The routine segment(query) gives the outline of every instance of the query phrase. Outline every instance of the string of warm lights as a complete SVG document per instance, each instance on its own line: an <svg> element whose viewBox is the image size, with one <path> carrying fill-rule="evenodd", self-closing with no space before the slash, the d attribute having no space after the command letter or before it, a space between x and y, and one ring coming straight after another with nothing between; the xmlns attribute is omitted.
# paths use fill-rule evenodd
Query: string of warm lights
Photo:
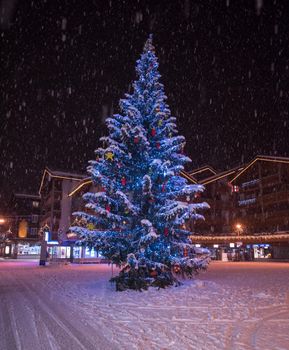
<svg viewBox="0 0 289 350"><path fill-rule="evenodd" d="M232 236L198 236L194 235L190 236L190 240L191 239L193 243L234 243L238 242L249 243L258 243L281 242L289 242L289 232L285 232L287 233L277 234L272 234L250 235L244 235L240 236L236 235Z"/></svg>

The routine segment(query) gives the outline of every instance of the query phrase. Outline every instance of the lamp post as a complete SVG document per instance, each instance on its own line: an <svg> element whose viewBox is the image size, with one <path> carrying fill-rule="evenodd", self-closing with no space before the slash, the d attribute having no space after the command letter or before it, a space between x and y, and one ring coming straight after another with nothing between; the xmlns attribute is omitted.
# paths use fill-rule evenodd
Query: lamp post
<svg viewBox="0 0 289 350"><path fill-rule="evenodd" d="M238 223L235 225L236 232L238 237L242 234L243 230L243 228L242 224Z"/></svg>
<svg viewBox="0 0 289 350"><path fill-rule="evenodd" d="M45 226L41 228L39 234L41 238L41 244L40 257L39 264L40 266L44 266L46 265L47 257L47 242L49 239L49 228L47 224Z"/></svg>

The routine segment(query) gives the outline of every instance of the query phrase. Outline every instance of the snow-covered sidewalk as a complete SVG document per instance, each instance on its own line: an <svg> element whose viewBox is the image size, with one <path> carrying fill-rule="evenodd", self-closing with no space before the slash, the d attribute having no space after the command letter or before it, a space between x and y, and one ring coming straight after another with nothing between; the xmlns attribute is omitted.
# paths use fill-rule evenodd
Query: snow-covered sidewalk
<svg viewBox="0 0 289 350"><path fill-rule="evenodd" d="M103 265L70 265L39 267L34 262L6 262L0 261L0 318L1 350L20 349L86 349L194 349L198 350L223 349L264 349L287 350L289 341L289 263L230 263L212 262L208 271L179 287L158 291L154 289L140 293L132 291L114 292L114 286L107 282L111 276L111 266Z"/></svg>

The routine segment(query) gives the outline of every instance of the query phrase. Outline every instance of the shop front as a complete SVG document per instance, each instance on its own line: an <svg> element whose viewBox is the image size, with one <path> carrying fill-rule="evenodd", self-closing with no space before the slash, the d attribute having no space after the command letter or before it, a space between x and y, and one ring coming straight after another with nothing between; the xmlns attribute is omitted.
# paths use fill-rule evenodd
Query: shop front
<svg viewBox="0 0 289 350"><path fill-rule="evenodd" d="M38 258L40 255L40 245L39 243L35 244L31 243L18 243L17 256L19 258Z"/></svg>
<svg viewBox="0 0 289 350"><path fill-rule="evenodd" d="M80 246L76 246L70 243L69 245L63 245L55 244L51 245L48 241L48 251L49 257L51 261L65 260L76 263L95 262L99 262L103 261L103 257L100 252L99 252L93 248L84 247Z"/></svg>
<svg viewBox="0 0 289 350"><path fill-rule="evenodd" d="M254 253L254 259L272 259L273 257L272 252L272 248L271 244L253 244L252 246Z"/></svg>
<svg viewBox="0 0 289 350"><path fill-rule="evenodd" d="M30 258L35 259L39 258L40 252L40 244L37 240L32 241L28 241L16 239L10 239L1 243L0 248L0 256L6 258L11 258L15 259L19 258Z"/></svg>
<svg viewBox="0 0 289 350"><path fill-rule="evenodd" d="M10 258L14 257L15 253L15 245L14 243L10 241L5 241L7 242L1 243L0 248L0 257L9 258Z"/></svg>
<svg viewBox="0 0 289 350"><path fill-rule="evenodd" d="M211 257L213 260L230 261L250 261L254 260L254 253L253 248L249 245L243 245L241 241L236 243L222 244L208 244L208 249L210 249L211 253Z"/></svg>
<svg viewBox="0 0 289 350"><path fill-rule="evenodd" d="M197 246L206 247L211 250L212 259L226 261L267 261L271 259L280 260L289 260L289 232L283 233L279 234L273 234L233 236L191 236L192 242Z"/></svg>

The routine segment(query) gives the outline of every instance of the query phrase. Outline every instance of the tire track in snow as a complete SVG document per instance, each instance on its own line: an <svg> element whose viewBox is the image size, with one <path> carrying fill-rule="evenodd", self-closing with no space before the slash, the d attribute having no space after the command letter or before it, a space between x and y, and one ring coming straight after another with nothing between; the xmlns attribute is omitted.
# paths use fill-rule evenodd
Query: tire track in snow
<svg viewBox="0 0 289 350"><path fill-rule="evenodd" d="M98 349L107 350L116 350L117 346L112 346L109 341L103 337L94 330L93 335L93 339L89 339L81 329L81 322L71 315L71 310L64 304L59 303L56 299L54 302L46 294L40 293L30 285L32 280L22 277L22 271L16 271L8 270L0 273L0 350L25 350L29 349L44 350L94 350ZM35 275L34 286L37 286L37 282L41 283Z"/></svg>
<svg viewBox="0 0 289 350"><path fill-rule="evenodd" d="M20 345L19 340L15 334L13 327L13 324L11 316L11 308L9 307L9 303L7 298L5 294L3 295L3 291L1 291L0 296L1 301L0 306L0 334L1 338L0 341L1 343L0 348L3 350L12 350L21 349L19 343ZM3 286L0 286L1 290Z"/></svg>
<svg viewBox="0 0 289 350"><path fill-rule="evenodd" d="M104 341L99 339L92 343L76 328L67 320L63 314L61 314L60 309L55 307L51 304L48 306L45 300L43 300L43 296L39 295L36 291L22 281L19 282L31 298L33 298L33 305L35 312L41 315L40 319L45 325L50 333L50 340L53 334L53 342L50 342L52 346L51 345L50 349L54 350L55 348L53 344L57 342L61 349L80 350L94 350L99 348L104 349L113 349L107 344L107 340ZM47 349L44 346L43 349Z"/></svg>
<svg viewBox="0 0 289 350"><path fill-rule="evenodd" d="M251 341L251 345L252 349L257 349L257 342L258 338L257 338L259 330L268 322L276 322L276 321L280 322L281 320L278 319L278 317L283 315L287 315L287 322L289 322L289 311L288 306L282 305L284 306L280 306L276 311L276 307L274 311L274 312L269 314L264 317L263 317L255 323L250 335ZM284 322L284 320L281 321Z"/></svg>
<svg viewBox="0 0 289 350"><path fill-rule="evenodd" d="M21 343L19 338L19 334L15 325L15 318L13 314L13 302L11 302L11 298L15 297L15 284L11 277L9 278L7 273L0 271L0 348L4 350L15 350L21 349Z"/></svg>

